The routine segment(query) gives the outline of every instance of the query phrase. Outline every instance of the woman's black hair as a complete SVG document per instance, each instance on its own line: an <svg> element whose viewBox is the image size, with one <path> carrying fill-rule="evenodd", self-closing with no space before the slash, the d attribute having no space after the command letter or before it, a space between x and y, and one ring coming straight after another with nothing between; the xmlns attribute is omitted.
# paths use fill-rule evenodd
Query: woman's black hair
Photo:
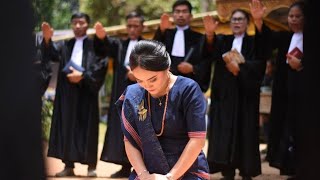
<svg viewBox="0 0 320 180"><path fill-rule="evenodd" d="M294 7L298 7L301 11L304 16L305 13L304 8L304 4L306 4L302 1L297 1L293 3L292 3L289 8L289 10L293 8Z"/></svg>
<svg viewBox="0 0 320 180"><path fill-rule="evenodd" d="M165 70L169 68L171 64L171 60L169 55L163 43L153 40L140 40L134 47L130 55L130 59L129 63L131 70L133 70L137 67L139 66L143 69L151 71L161 71Z"/></svg>

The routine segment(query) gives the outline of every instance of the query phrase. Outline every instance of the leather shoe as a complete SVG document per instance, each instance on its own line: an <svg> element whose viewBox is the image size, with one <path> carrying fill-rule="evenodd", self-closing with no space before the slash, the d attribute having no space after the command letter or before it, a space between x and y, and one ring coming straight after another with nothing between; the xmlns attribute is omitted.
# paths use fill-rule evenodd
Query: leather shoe
<svg viewBox="0 0 320 180"><path fill-rule="evenodd" d="M55 176L58 177L74 176L75 176L73 169L74 168L66 168L62 170L62 171L58 173L57 172Z"/></svg>
<svg viewBox="0 0 320 180"><path fill-rule="evenodd" d="M90 170L88 170L87 176L90 177L97 177L96 170L94 169Z"/></svg>

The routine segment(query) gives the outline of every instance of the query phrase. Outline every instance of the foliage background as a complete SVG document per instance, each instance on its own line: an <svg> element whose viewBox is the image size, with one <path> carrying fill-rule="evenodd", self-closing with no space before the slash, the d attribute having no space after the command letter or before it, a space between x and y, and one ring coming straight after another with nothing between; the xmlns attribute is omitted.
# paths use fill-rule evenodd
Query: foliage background
<svg viewBox="0 0 320 180"><path fill-rule="evenodd" d="M34 8L34 14L36 21L36 25L35 30L38 31L40 30L40 26L43 21L46 21L50 23L54 29L69 29L69 23L71 15L75 12L81 11L89 14L93 22L99 21L106 26L110 26L117 25L125 23L125 17L129 12L134 10L138 11L145 16L145 19L148 20L158 19L163 12L171 13L171 7L175 0L31 0ZM194 8L192 13L198 13L202 12L211 11L215 9L214 5L216 0L189 0ZM94 24L91 22L91 26Z"/></svg>

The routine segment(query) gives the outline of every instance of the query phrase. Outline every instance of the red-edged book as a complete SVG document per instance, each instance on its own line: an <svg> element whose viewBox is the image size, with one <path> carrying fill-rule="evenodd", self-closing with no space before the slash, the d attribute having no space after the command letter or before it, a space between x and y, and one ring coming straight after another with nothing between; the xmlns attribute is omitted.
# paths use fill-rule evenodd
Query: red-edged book
<svg viewBox="0 0 320 180"><path fill-rule="evenodd" d="M299 48L295 47L296 48L292 49L291 53L290 51L289 54L294 56L299 59L301 59L303 56L303 54Z"/></svg>

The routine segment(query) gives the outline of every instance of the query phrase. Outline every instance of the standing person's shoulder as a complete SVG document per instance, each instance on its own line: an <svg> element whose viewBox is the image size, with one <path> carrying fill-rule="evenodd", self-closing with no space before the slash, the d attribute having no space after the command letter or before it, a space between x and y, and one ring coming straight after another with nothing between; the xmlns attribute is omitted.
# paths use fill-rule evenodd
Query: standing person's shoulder
<svg viewBox="0 0 320 180"><path fill-rule="evenodd" d="M203 37L204 35L204 34L197 31L195 31L191 29L191 32L195 35L193 36L199 37Z"/></svg>

